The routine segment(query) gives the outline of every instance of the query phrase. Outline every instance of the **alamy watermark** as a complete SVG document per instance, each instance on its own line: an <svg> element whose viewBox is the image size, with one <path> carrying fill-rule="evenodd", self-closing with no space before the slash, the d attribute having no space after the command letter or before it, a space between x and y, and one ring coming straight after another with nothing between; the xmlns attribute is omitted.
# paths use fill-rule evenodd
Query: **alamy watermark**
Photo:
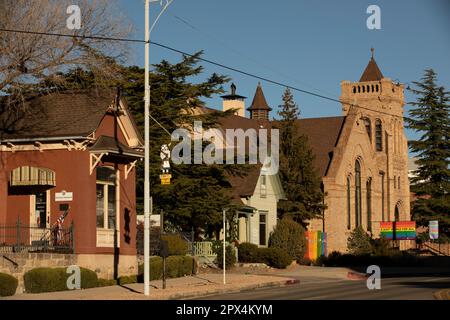
<svg viewBox="0 0 450 320"><path fill-rule="evenodd" d="M69 290L77 290L81 289L81 271L79 266L76 265L72 265L67 268L66 273L70 274L71 275L67 278L66 285Z"/></svg>
<svg viewBox="0 0 450 320"><path fill-rule="evenodd" d="M368 14L372 14L367 18L366 23L366 25L369 30L373 30L375 29L380 30L381 28L381 10L379 6L375 5L371 5L367 8L366 13Z"/></svg>
<svg viewBox="0 0 450 320"><path fill-rule="evenodd" d="M66 21L66 25L69 30L77 30L81 29L81 10L79 6L77 5L71 5L67 7L66 13L71 16L69 16Z"/></svg>
<svg viewBox="0 0 450 320"><path fill-rule="evenodd" d="M279 130L261 128L257 130L252 128L246 129L225 129L225 134L220 130L216 128L203 129L201 121L194 121L193 132L187 129L180 128L175 130L171 135L172 142L178 142L173 148L171 152L171 161L176 164L262 164L267 175L273 175L277 173L279 168ZM202 146L206 143L206 147Z"/></svg>
<svg viewBox="0 0 450 320"><path fill-rule="evenodd" d="M377 289L377 290L381 289L381 271L379 266L375 265L371 265L367 267L366 273L371 275L367 278L366 284L368 289L371 290Z"/></svg>

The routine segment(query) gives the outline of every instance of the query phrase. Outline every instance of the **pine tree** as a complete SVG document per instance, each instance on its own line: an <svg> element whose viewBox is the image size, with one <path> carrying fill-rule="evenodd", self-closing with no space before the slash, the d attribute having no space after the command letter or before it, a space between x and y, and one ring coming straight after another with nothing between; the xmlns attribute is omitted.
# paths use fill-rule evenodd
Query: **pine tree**
<svg viewBox="0 0 450 320"><path fill-rule="evenodd" d="M449 168L450 160L450 134L449 99L444 87L436 85L437 74L431 69L427 69L420 82L413 82L417 88L409 89L412 93L418 96L416 101L408 104L416 107L409 112L410 117L406 119L409 128L421 133L420 139L409 141L409 145L412 152L417 154L417 163L419 167L411 181L411 188L420 198L413 203L413 217L419 225L428 226L428 220L439 220L441 233L449 235L450 231L450 172Z"/></svg>
<svg viewBox="0 0 450 320"><path fill-rule="evenodd" d="M278 113L281 118L278 123L278 127L280 131L280 168L279 173L286 196L286 200L280 201L279 206L279 217L290 216L296 221L305 225L309 219L320 217L324 208L323 201L324 194L321 189L321 179L315 169L313 164L314 156L310 147L307 136L299 134L298 122L299 112L298 106L294 101L291 91L287 88L282 96L283 103L280 107L281 109Z"/></svg>

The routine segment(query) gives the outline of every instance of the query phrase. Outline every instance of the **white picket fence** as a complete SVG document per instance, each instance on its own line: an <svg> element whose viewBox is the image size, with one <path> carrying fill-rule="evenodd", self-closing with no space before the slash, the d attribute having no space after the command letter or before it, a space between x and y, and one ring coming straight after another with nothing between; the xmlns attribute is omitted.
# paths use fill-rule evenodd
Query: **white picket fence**
<svg viewBox="0 0 450 320"><path fill-rule="evenodd" d="M216 255L213 251L213 243L208 241L204 241L200 242L194 242L194 252L195 256L212 257L216 257Z"/></svg>

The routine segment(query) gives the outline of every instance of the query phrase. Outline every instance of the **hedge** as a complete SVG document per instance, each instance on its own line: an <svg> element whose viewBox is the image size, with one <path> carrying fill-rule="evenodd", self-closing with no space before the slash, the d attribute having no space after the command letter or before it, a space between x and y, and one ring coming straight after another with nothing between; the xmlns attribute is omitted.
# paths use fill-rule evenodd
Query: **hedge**
<svg viewBox="0 0 450 320"><path fill-rule="evenodd" d="M2 273L0 273L0 296L2 297L11 296L15 294L18 284L18 280L14 277L8 274Z"/></svg>
<svg viewBox="0 0 450 320"><path fill-rule="evenodd" d="M166 277L171 278L182 277L188 275L196 274L197 270L195 261L193 257L189 256L169 256L166 260ZM162 279L163 275L163 258L159 257L150 257L150 280L158 280ZM142 283L143 281L143 275L144 269L142 263L138 269L139 269L137 278L137 282Z"/></svg>
<svg viewBox="0 0 450 320"><path fill-rule="evenodd" d="M66 272L67 268L36 268L29 271L24 274L24 282L26 293L37 293L46 292L63 291L68 290L67 285L67 280L71 275ZM97 287L99 283L97 275L94 271L84 268L80 268L81 274L81 288L85 289Z"/></svg>
<svg viewBox="0 0 450 320"><path fill-rule="evenodd" d="M233 267L236 262L236 253L234 247L230 245L226 246L225 258L225 262L226 268L230 268ZM223 244L221 245L217 251L217 256L216 261L219 268L223 269Z"/></svg>
<svg viewBox="0 0 450 320"><path fill-rule="evenodd" d="M260 251L257 245L250 243L243 243L238 246L238 261L244 263L256 263L261 262Z"/></svg>
<svg viewBox="0 0 450 320"><path fill-rule="evenodd" d="M243 243L238 246L238 258L239 262L246 263L265 263L270 266L275 268L282 269L286 268L293 260L291 256L284 250L280 248L271 247L267 248L258 248L255 244L247 243Z"/></svg>
<svg viewBox="0 0 450 320"><path fill-rule="evenodd" d="M280 269L284 269L285 268L291 264L293 259L291 257L285 250L278 248L272 248L268 247L270 248L260 248L260 254L262 258L263 261L270 266L276 268Z"/></svg>

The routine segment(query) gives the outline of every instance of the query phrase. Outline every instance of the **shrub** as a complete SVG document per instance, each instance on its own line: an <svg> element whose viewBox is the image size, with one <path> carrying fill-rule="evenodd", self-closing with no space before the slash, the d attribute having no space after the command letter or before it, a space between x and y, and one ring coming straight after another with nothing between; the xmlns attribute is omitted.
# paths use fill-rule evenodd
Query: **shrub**
<svg viewBox="0 0 450 320"><path fill-rule="evenodd" d="M0 296L2 297L11 296L15 294L18 284L18 280L14 277L8 274L2 273L0 273Z"/></svg>
<svg viewBox="0 0 450 320"><path fill-rule="evenodd" d="M225 262L226 268L229 268L233 267L236 262L236 253L234 247L230 245L227 245L225 251L226 249L225 258ZM219 268L223 269L223 243L222 245L217 252L217 264Z"/></svg>
<svg viewBox="0 0 450 320"><path fill-rule="evenodd" d="M353 230L350 235L347 241L347 247L350 254L355 255L362 255L371 254L372 250L370 238L364 229L360 226L359 226Z"/></svg>
<svg viewBox="0 0 450 320"><path fill-rule="evenodd" d="M278 248L270 247L268 248L260 248L260 253L263 258L263 261L268 265L275 268L282 269L286 268L289 264L290 265L293 259L291 257L285 250Z"/></svg>
<svg viewBox="0 0 450 320"><path fill-rule="evenodd" d="M391 256L395 254L395 252L392 248L390 244L390 241L384 238L380 238L378 239L371 239L370 243L371 243L372 254L376 256Z"/></svg>
<svg viewBox="0 0 450 320"><path fill-rule="evenodd" d="M238 246L238 261L244 263L254 263L261 262L260 252L258 246L254 244L250 243L243 243Z"/></svg>
<svg viewBox="0 0 450 320"><path fill-rule="evenodd" d="M66 272L67 268L36 268L29 271L24 274L24 283L26 292L30 293L51 292L68 290L67 285L67 280L70 275ZM97 275L94 271L80 267L81 275L81 289L98 287L98 279Z"/></svg>
<svg viewBox="0 0 450 320"><path fill-rule="evenodd" d="M137 283L138 279L137 280L137 275L133 275L131 276L122 276L117 279L117 284L119 285L123 285L128 284Z"/></svg>
<svg viewBox="0 0 450 320"><path fill-rule="evenodd" d="M168 242L169 256L184 255L188 254L188 243L179 235L162 235L160 240L164 240Z"/></svg>
<svg viewBox="0 0 450 320"><path fill-rule="evenodd" d="M193 257L187 256L169 256L166 260L166 277L171 278L182 277L182 276L195 274L196 270L196 264ZM158 280L162 279L163 275L163 258L159 257L150 257L150 280ZM138 266L138 275L136 279L138 283L143 283L143 277L144 269L142 264Z"/></svg>
<svg viewBox="0 0 450 320"><path fill-rule="evenodd" d="M97 283L97 287L101 287L112 286L117 285L117 281L113 279L105 279L99 278Z"/></svg>
<svg viewBox="0 0 450 320"><path fill-rule="evenodd" d="M282 249L289 254L289 256L298 261L300 261L304 256L306 248L306 241L304 229L302 226L290 218L284 218L278 222L275 228L270 237L269 243L269 247L277 248Z"/></svg>

